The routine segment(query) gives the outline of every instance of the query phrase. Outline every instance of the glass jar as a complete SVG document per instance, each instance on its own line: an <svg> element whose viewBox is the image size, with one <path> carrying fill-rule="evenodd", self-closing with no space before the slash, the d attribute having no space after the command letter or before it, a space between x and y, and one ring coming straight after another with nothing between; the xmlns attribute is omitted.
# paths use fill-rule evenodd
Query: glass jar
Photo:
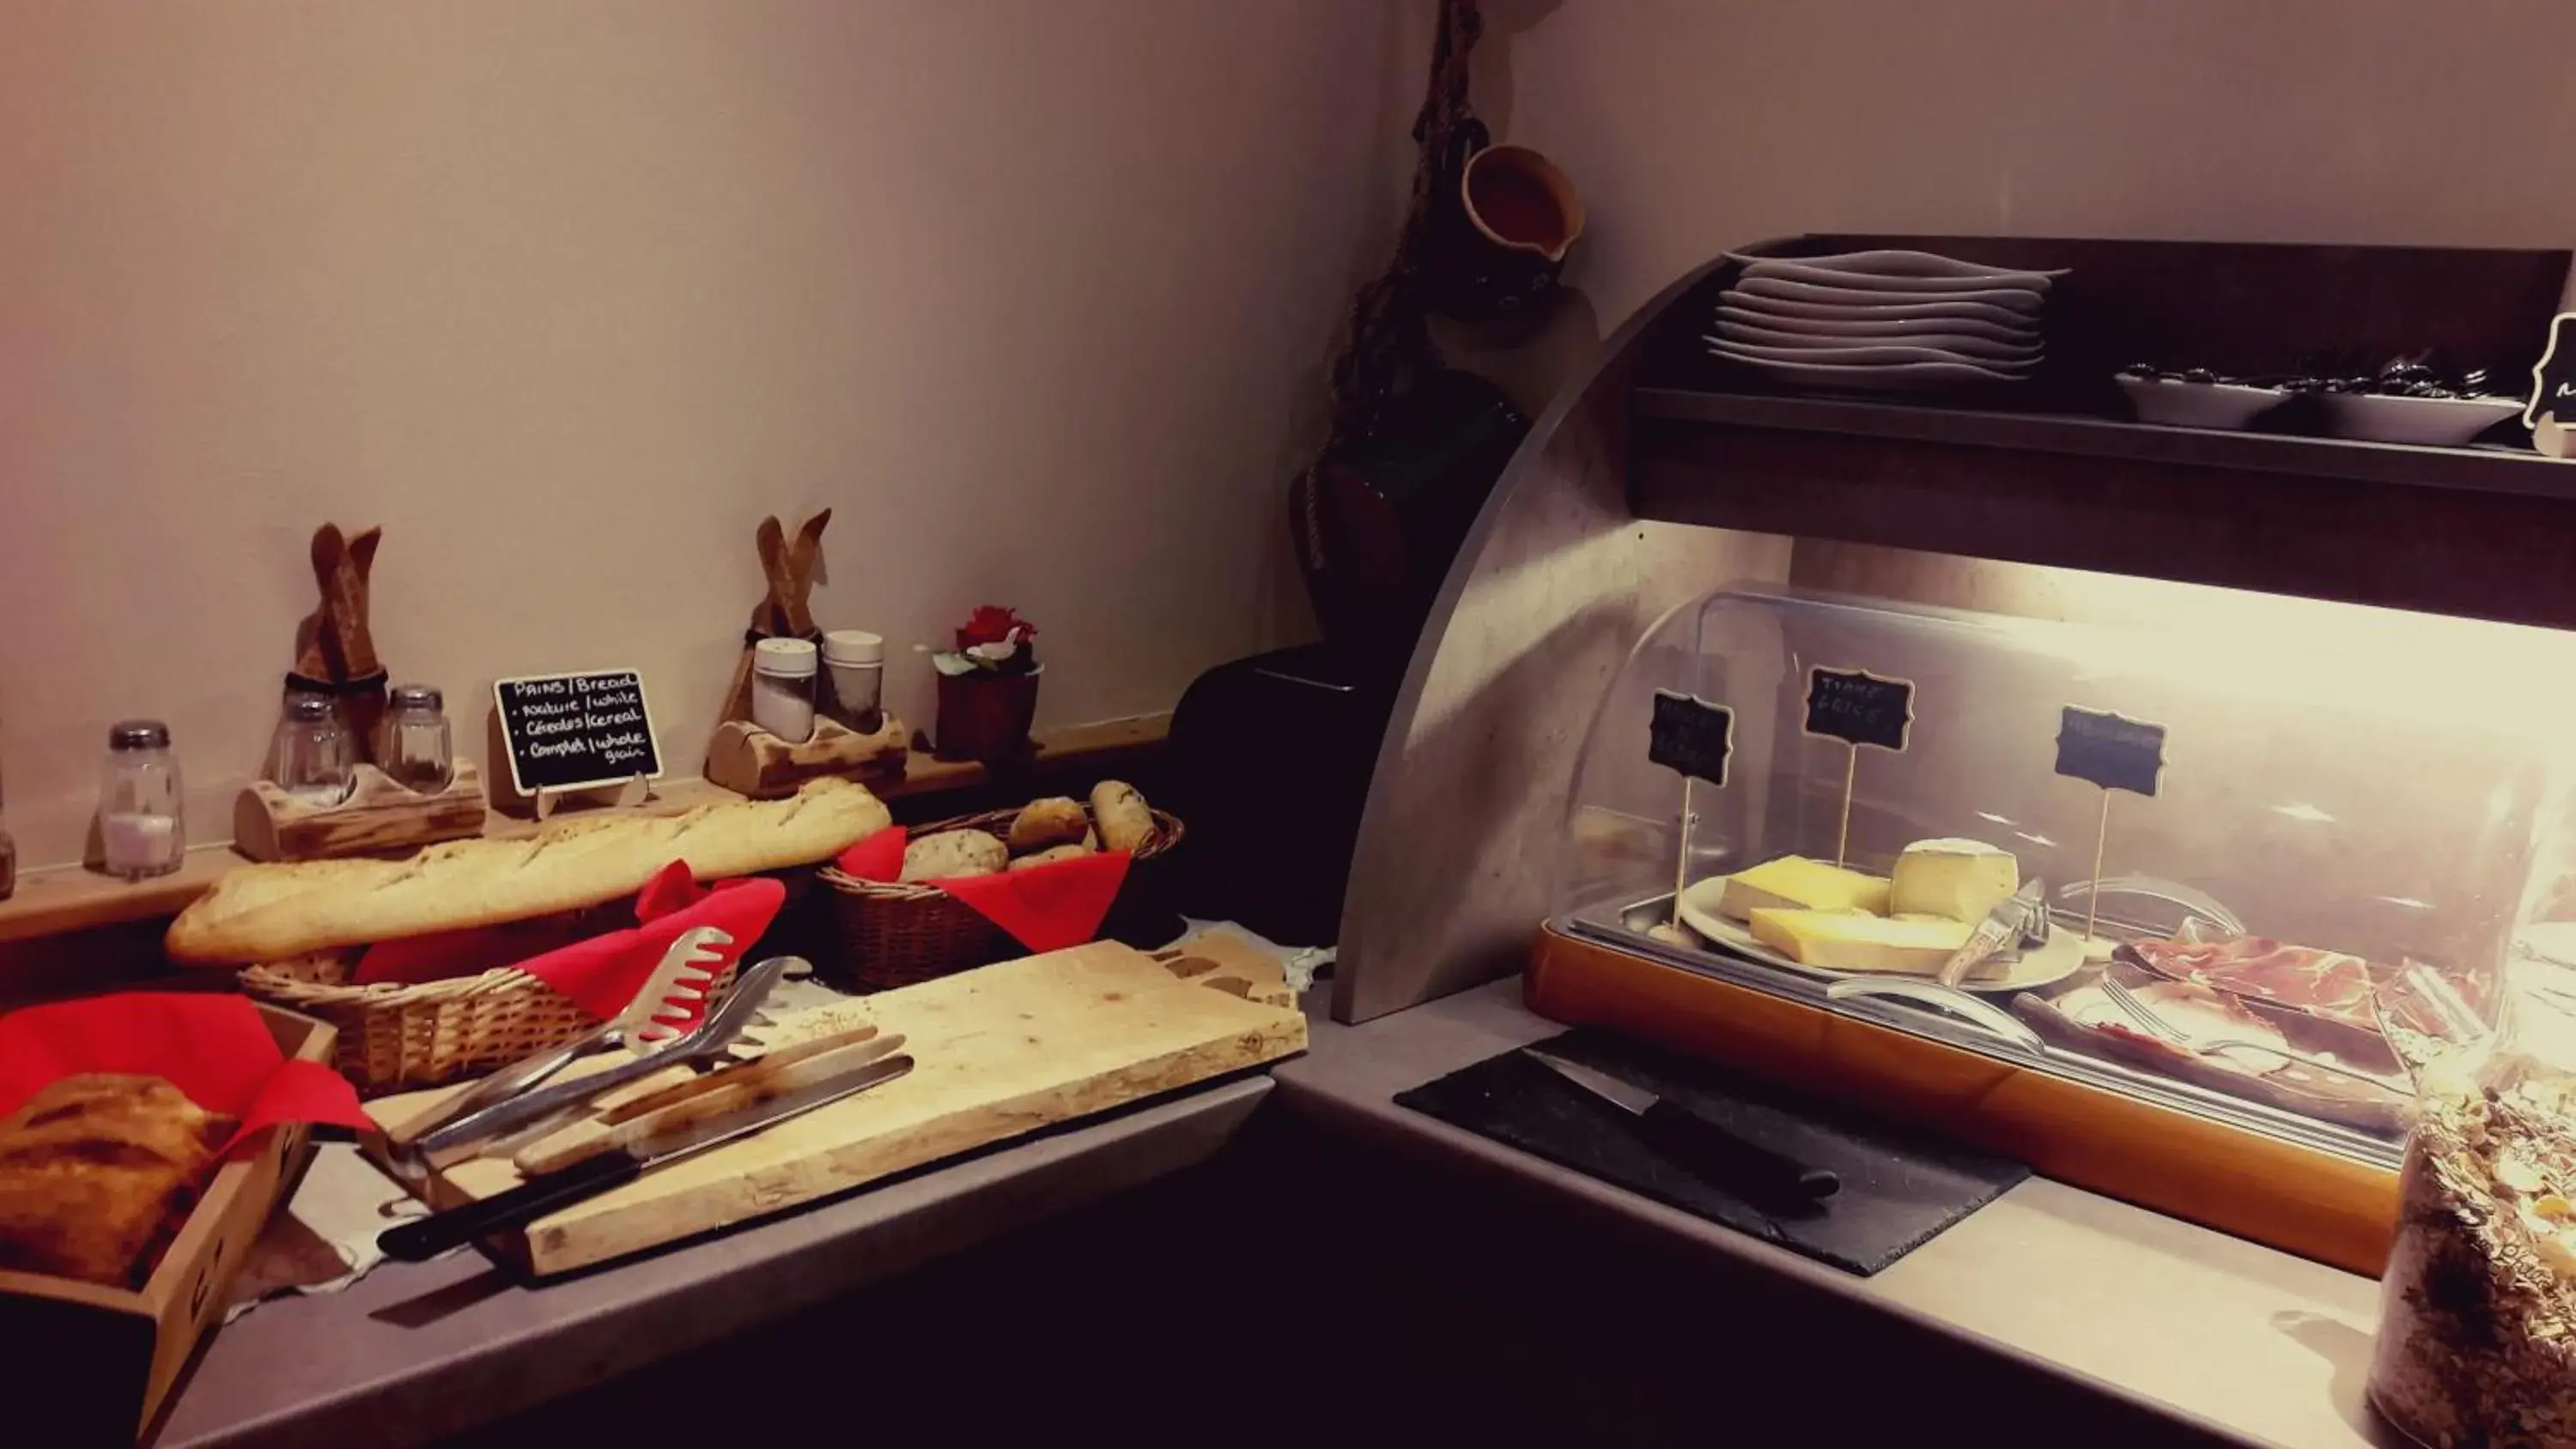
<svg viewBox="0 0 2576 1449"><path fill-rule="evenodd" d="M165 723L133 718L111 727L97 814L103 871L125 879L143 879L178 870L185 850L182 779Z"/></svg>
<svg viewBox="0 0 2576 1449"><path fill-rule="evenodd" d="M882 727L881 703L884 641L881 635L862 630L838 630L825 633L821 646L821 660L825 667L826 713L838 722L862 734L872 734Z"/></svg>
<svg viewBox="0 0 2576 1449"><path fill-rule="evenodd" d="M388 710L380 726L376 752L377 765L398 784L417 793L434 794L446 789L454 779L451 727L443 712L443 695L438 688L423 684L404 684L391 690Z"/></svg>
<svg viewBox="0 0 2576 1449"><path fill-rule="evenodd" d="M353 749L331 698L307 692L287 695L271 749L270 779L295 802L327 809L345 802L354 784Z"/></svg>
<svg viewBox="0 0 2576 1449"><path fill-rule="evenodd" d="M813 642L801 639L773 638L759 640L754 649L754 674L751 704L753 723L791 745L805 743L813 735L815 678L818 668L818 648Z"/></svg>
<svg viewBox="0 0 2576 1449"><path fill-rule="evenodd" d="M2438 1449L2475 1445L2576 1443L2576 1013L2576 970L2525 953L2515 962L2499 1023L2480 1046L2439 1055L2421 1072L2416 1120L2401 1176L2399 1225L2386 1271L2368 1395L2381 1414L2413 1439Z"/></svg>

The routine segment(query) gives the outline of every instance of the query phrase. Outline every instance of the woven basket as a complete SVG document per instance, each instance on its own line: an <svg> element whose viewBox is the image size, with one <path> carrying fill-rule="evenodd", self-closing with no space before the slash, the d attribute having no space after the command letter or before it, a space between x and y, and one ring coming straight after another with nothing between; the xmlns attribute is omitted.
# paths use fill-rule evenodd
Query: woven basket
<svg viewBox="0 0 2576 1449"><path fill-rule="evenodd" d="M512 966L426 983L350 985L355 953L330 952L242 968L238 979L246 993L259 1000L319 1018L339 1028L332 1066L366 1093L376 1094L437 1084L460 1076L487 1072L574 1038L599 1025L597 1018L535 977ZM710 990L722 989L733 973L730 964Z"/></svg>
<svg viewBox="0 0 2576 1449"><path fill-rule="evenodd" d="M1024 954L1018 942L968 905L930 884L865 881L826 865L819 878L830 887L839 929L837 958L818 964L818 971L838 986L877 991L917 983ZM1005 809L949 819L913 830L913 840L955 829L974 828L1005 837L1019 810ZM1182 821L1159 809L1152 811L1155 831L1131 853L1136 866L1177 846L1186 831Z"/></svg>

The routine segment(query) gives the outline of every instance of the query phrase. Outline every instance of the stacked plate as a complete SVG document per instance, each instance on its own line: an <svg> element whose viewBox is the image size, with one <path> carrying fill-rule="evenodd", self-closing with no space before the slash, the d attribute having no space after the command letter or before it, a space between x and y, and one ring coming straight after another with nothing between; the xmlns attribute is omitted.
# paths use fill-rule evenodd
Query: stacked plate
<svg viewBox="0 0 2576 1449"><path fill-rule="evenodd" d="M1831 391L1913 391L2025 380L2043 359L2043 313L2051 283L2066 272L2003 269L1914 251L1877 250L1829 256L1788 258L1729 255L1743 270L1719 301L1708 342L1711 352L1787 385Z"/></svg>

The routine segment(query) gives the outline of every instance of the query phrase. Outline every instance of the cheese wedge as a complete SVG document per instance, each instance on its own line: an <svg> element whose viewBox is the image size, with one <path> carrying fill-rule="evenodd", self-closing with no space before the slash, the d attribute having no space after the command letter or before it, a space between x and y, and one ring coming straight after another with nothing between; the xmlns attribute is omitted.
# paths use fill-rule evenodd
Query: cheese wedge
<svg viewBox="0 0 2576 1449"><path fill-rule="evenodd" d="M1718 906L1720 915L1747 922L1756 909L1772 908L1883 913L1888 909L1890 883L1883 878L1791 854L1731 875Z"/></svg>
<svg viewBox="0 0 2576 1449"><path fill-rule="evenodd" d="M1938 916L1972 925L1984 920L1994 906L2011 896L2020 886L2016 859L2010 853L1979 841L1964 839L1932 839L1905 846L1895 865L1892 877L1890 913Z"/></svg>
<svg viewBox="0 0 2576 1449"><path fill-rule="evenodd" d="M1945 919L1894 919L1820 910L1763 908L1753 911L1750 924L1753 937L1799 963L1823 969L1933 976L1967 940L1971 928L1964 923Z"/></svg>

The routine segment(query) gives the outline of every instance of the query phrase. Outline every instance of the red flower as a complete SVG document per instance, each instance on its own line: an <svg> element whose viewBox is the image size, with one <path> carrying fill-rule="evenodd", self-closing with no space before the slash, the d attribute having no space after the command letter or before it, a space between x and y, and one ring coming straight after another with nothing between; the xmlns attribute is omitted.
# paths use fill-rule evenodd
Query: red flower
<svg viewBox="0 0 2576 1449"><path fill-rule="evenodd" d="M965 625L957 630L957 647L961 649L974 645L1003 642L1016 629L1024 639L1033 638L1038 631L1035 625L1020 618L1009 607L979 606Z"/></svg>

